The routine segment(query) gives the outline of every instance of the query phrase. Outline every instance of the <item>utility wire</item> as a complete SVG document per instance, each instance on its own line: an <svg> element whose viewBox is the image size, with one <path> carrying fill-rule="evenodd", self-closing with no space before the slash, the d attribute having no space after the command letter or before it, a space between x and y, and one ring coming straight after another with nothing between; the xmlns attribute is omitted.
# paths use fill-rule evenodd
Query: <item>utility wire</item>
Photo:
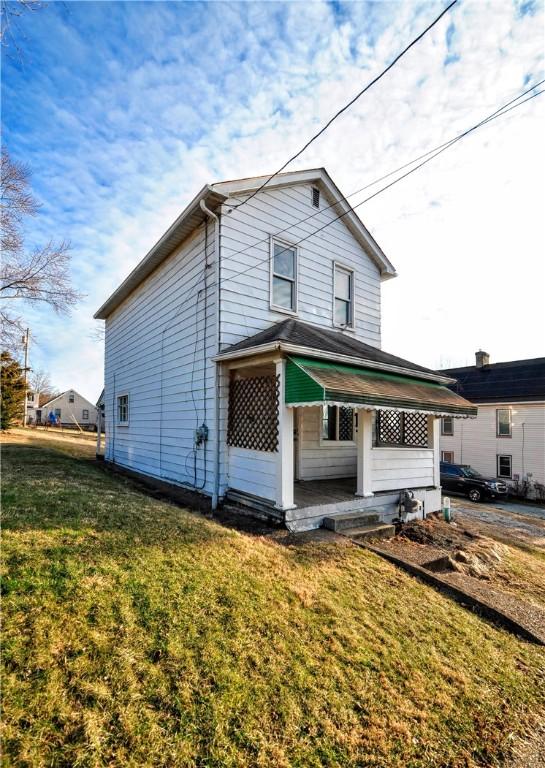
<svg viewBox="0 0 545 768"><path fill-rule="evenodd" d="M324 213L328 210L335 207L339 204L375 185L421 160L433 153L444 148L458 140L466 133L457 135L397 168L372 181L355 191L345 196L335 200L331 205L328 205L275 233L272 237L277 237L302 224ZM524 96L534 90L545 82L545 79L542 79L489 115L474 126L471 131L481 126L515 102L520 100ZM230 254L230 258L237 256L257 246L268 242L272 235L267 236L248 245L241 249Z"/></svg>
<svg viewBox="0 0 545 768"><path fill-rule="evenodd" d="M418 165L380 189L375 193L328 222L293 244L293 247L310 238L357 208L388 189L420 168L448 149L463 138L477 129L494 120L504 115L534 98L544 93L545 88L520 102L519 99L543 83L545 80L542 80L515 98L507 102L485 118L443 144L413 160L408 163L367 185L367 187L371 186L414 163L423 158L429 157ZM242 270L222 279L222 284L242 275L254 269L261 264L267 262L271 255L267 253L265 257L258 260L253 264ZM185 306L185 297L191 293L198 285L194 284L187 289L182 296L182 301L179 308L167 325L178 315L182 306ZM216 285L215 280L207 285L208 290ZM231 257L243 251L239 251L229 255ZM198 283L201 276L199 275L195 283ZM269 241L269 235L263 242ZM431 157L427 156L435 152Z"/></svg>
<svg viewBox="0 0 545 768"><path fill-rule="evenodd" d="M459 0L453 0L436 18L431 24L430 24L397 55L385 69L353 97L349 102L330 118L326 124L313 136L309 139L303 147L294 155L290 158L247 198L233 208L240 208L257 194L276 176L284 170L287 166L301 155L318 137L322 135L335 120L348 109L365 93L376 83L415 45L423 38Z"/></svg>
<svg viewBox="0 0 545 768"><path fill-rule="evenodd" d="M545 92L544 89L513 105L509 106L514 100L508 102L489 116L457 136L451 140L444 146L422 162L414 167L357 204L349 208L344 212L338 216L332 219L306 236L291 244L291 248L295 247L322 231L335 222L352 212L357 208L379 195L416 171L441 154L463 138L480 127L504 115ZM270 257L268 253L265 258L259 260L254 264L234 274L222 279L222 282L226 282L244 274L252 270L261 263L268 261Z"/></svg>

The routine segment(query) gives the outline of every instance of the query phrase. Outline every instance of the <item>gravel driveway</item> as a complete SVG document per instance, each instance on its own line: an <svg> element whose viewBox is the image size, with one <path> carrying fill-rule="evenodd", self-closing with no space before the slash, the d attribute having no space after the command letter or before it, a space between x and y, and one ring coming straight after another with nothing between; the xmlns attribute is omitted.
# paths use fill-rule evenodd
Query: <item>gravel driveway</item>
<svg viewBox="0 0 545 768"><path fill-rule="evenodd" d="M506 543L521 544L535 548L545 550L545 509L541 507L505 502L491 503L472 503L464 499L451 498L451 502L454 517L459 516L464 523L472 523L483 534L502 541Z"/></svg>

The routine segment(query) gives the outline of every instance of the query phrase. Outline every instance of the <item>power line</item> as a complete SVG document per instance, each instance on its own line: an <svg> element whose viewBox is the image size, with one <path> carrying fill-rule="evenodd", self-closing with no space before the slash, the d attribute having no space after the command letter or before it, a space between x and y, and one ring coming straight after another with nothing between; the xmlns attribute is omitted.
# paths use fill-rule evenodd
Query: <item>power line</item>
<svg viewBox="0 0 545 768"><path fill-rule="evenodd" d="M277 232L272 236L279 236L300 225L324 213L328 210L335 207L341 202L347 202L348 199L360 193L412 165L422 159L456 141L461 137L460 133L448 140L393 170L372 181L355 191L337 199L330 205L324 207ZM544 83L545 79L539 81L492 113L474 126L471 130L484 124L499 113ZM269 241L270 235L267 236L231 254L230 257L232 258L245 252L252 248Z"/></svg>
<svg viewBox="0 0 545 768"><path fill-rule="evenodd" d="M308 235L293 243L290 247L295 247L322 231L335 222L341 219L365 203L376 197L385 191L413 173L441 154L470 133L482 126L520 106L545 92L544 89L509 107L515 99L508 102L486 118L452 139L448 143L425 160L357 204L357 205L350 207L344 212L315 230ZM256 264L250 266L228 277L222 279L222 282L226 282L244 274L250 271L260 264L269 260L269 254L265 258L258 260ZM517 98L521 98L522 94Z"/></svg>
<svg viewBox="0 0 545 768"><path fill-rule="evenodd" d="M348 109L365 93L376 83L415 45L423 38L459 0L453 0L436 18L431 24L430 24L397 55L385 69L353 97L349 102L330 118L326 124L313 136L309 139L303 147L294 155L285 162L280 168L267 178L265 182L247 198L237 205L232 207L238 208L245 204L257 194L276 176L284 170L287 166L301 155L318 137L322 135L335 120Z"/></svg>
<svg viewBox="0 0 545 768"><path fill-rule="evenodd" d="M388 189L420 168L448 149L463 138L477 129L511 111L545 92L545 89L538 92L519 102L522 97L545 82L543 79L503 105L474 125L446 142L416 158L397 169L362 187L359 191L373 185L423 158L429 158L383 187L365 199L293 244L295 247L313 236ZM243 275L269 260L270 256L268 253L264 258L259 259L253 264L242 270L222 279L222 284ZM185 304L185 297L196 288L201 276L199 275L195 283L184 292L178 309L166 324L164 330L171 324ZM271 236L274 237L280 233L276 233L247 247L253 247L261 242L267 242ZM314 214L291 226L296 226L318 214ZM216 285L215 280L207 285L208 290ZM246 248L229 255L231 257L248 249ZM329 208L346 198L342 198ZM427 156L434 152L431 157ZM327 209L322 209L320 213Z"/></svg>

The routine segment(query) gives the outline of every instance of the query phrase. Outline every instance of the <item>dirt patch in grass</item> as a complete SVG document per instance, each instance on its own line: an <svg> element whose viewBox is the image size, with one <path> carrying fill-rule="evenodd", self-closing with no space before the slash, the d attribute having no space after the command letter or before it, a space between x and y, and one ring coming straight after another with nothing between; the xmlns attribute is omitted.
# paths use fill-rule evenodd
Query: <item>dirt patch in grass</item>
<svg viewBox="0 0 545 768"><path fill-rule="evenodd" d="M20 444L4 447L3 617L4 621L3 702L4 754L8 764L27 766L264 766L304 768L316 766L461 767L498 765L509 755L516 735L531 730L545 713L545 653L484 622L369 552L325 539L282 546L269 537L248 536L136 491L127 480L106 474L85 458L73 458L66 450Z"/></svg>

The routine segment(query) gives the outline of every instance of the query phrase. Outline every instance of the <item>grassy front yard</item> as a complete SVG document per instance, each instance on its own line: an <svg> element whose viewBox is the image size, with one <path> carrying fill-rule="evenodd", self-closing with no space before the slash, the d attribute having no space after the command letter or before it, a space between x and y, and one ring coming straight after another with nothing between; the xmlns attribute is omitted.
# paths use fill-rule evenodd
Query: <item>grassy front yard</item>
<svg viewBox="0 0 545 768"><path fill-rule="evenodd" d="M3 448L3 542L4 598L3 707L5 764L21 766L294 766L348 766L421 767L495 765L509 750L514 733L529 730L545 713L545 653L493 627L369 553L355 547L320 543L285 546L272 540L243 535L135 491L128 482L110 476L89 460L89 450L35 439Z"/></svg>

